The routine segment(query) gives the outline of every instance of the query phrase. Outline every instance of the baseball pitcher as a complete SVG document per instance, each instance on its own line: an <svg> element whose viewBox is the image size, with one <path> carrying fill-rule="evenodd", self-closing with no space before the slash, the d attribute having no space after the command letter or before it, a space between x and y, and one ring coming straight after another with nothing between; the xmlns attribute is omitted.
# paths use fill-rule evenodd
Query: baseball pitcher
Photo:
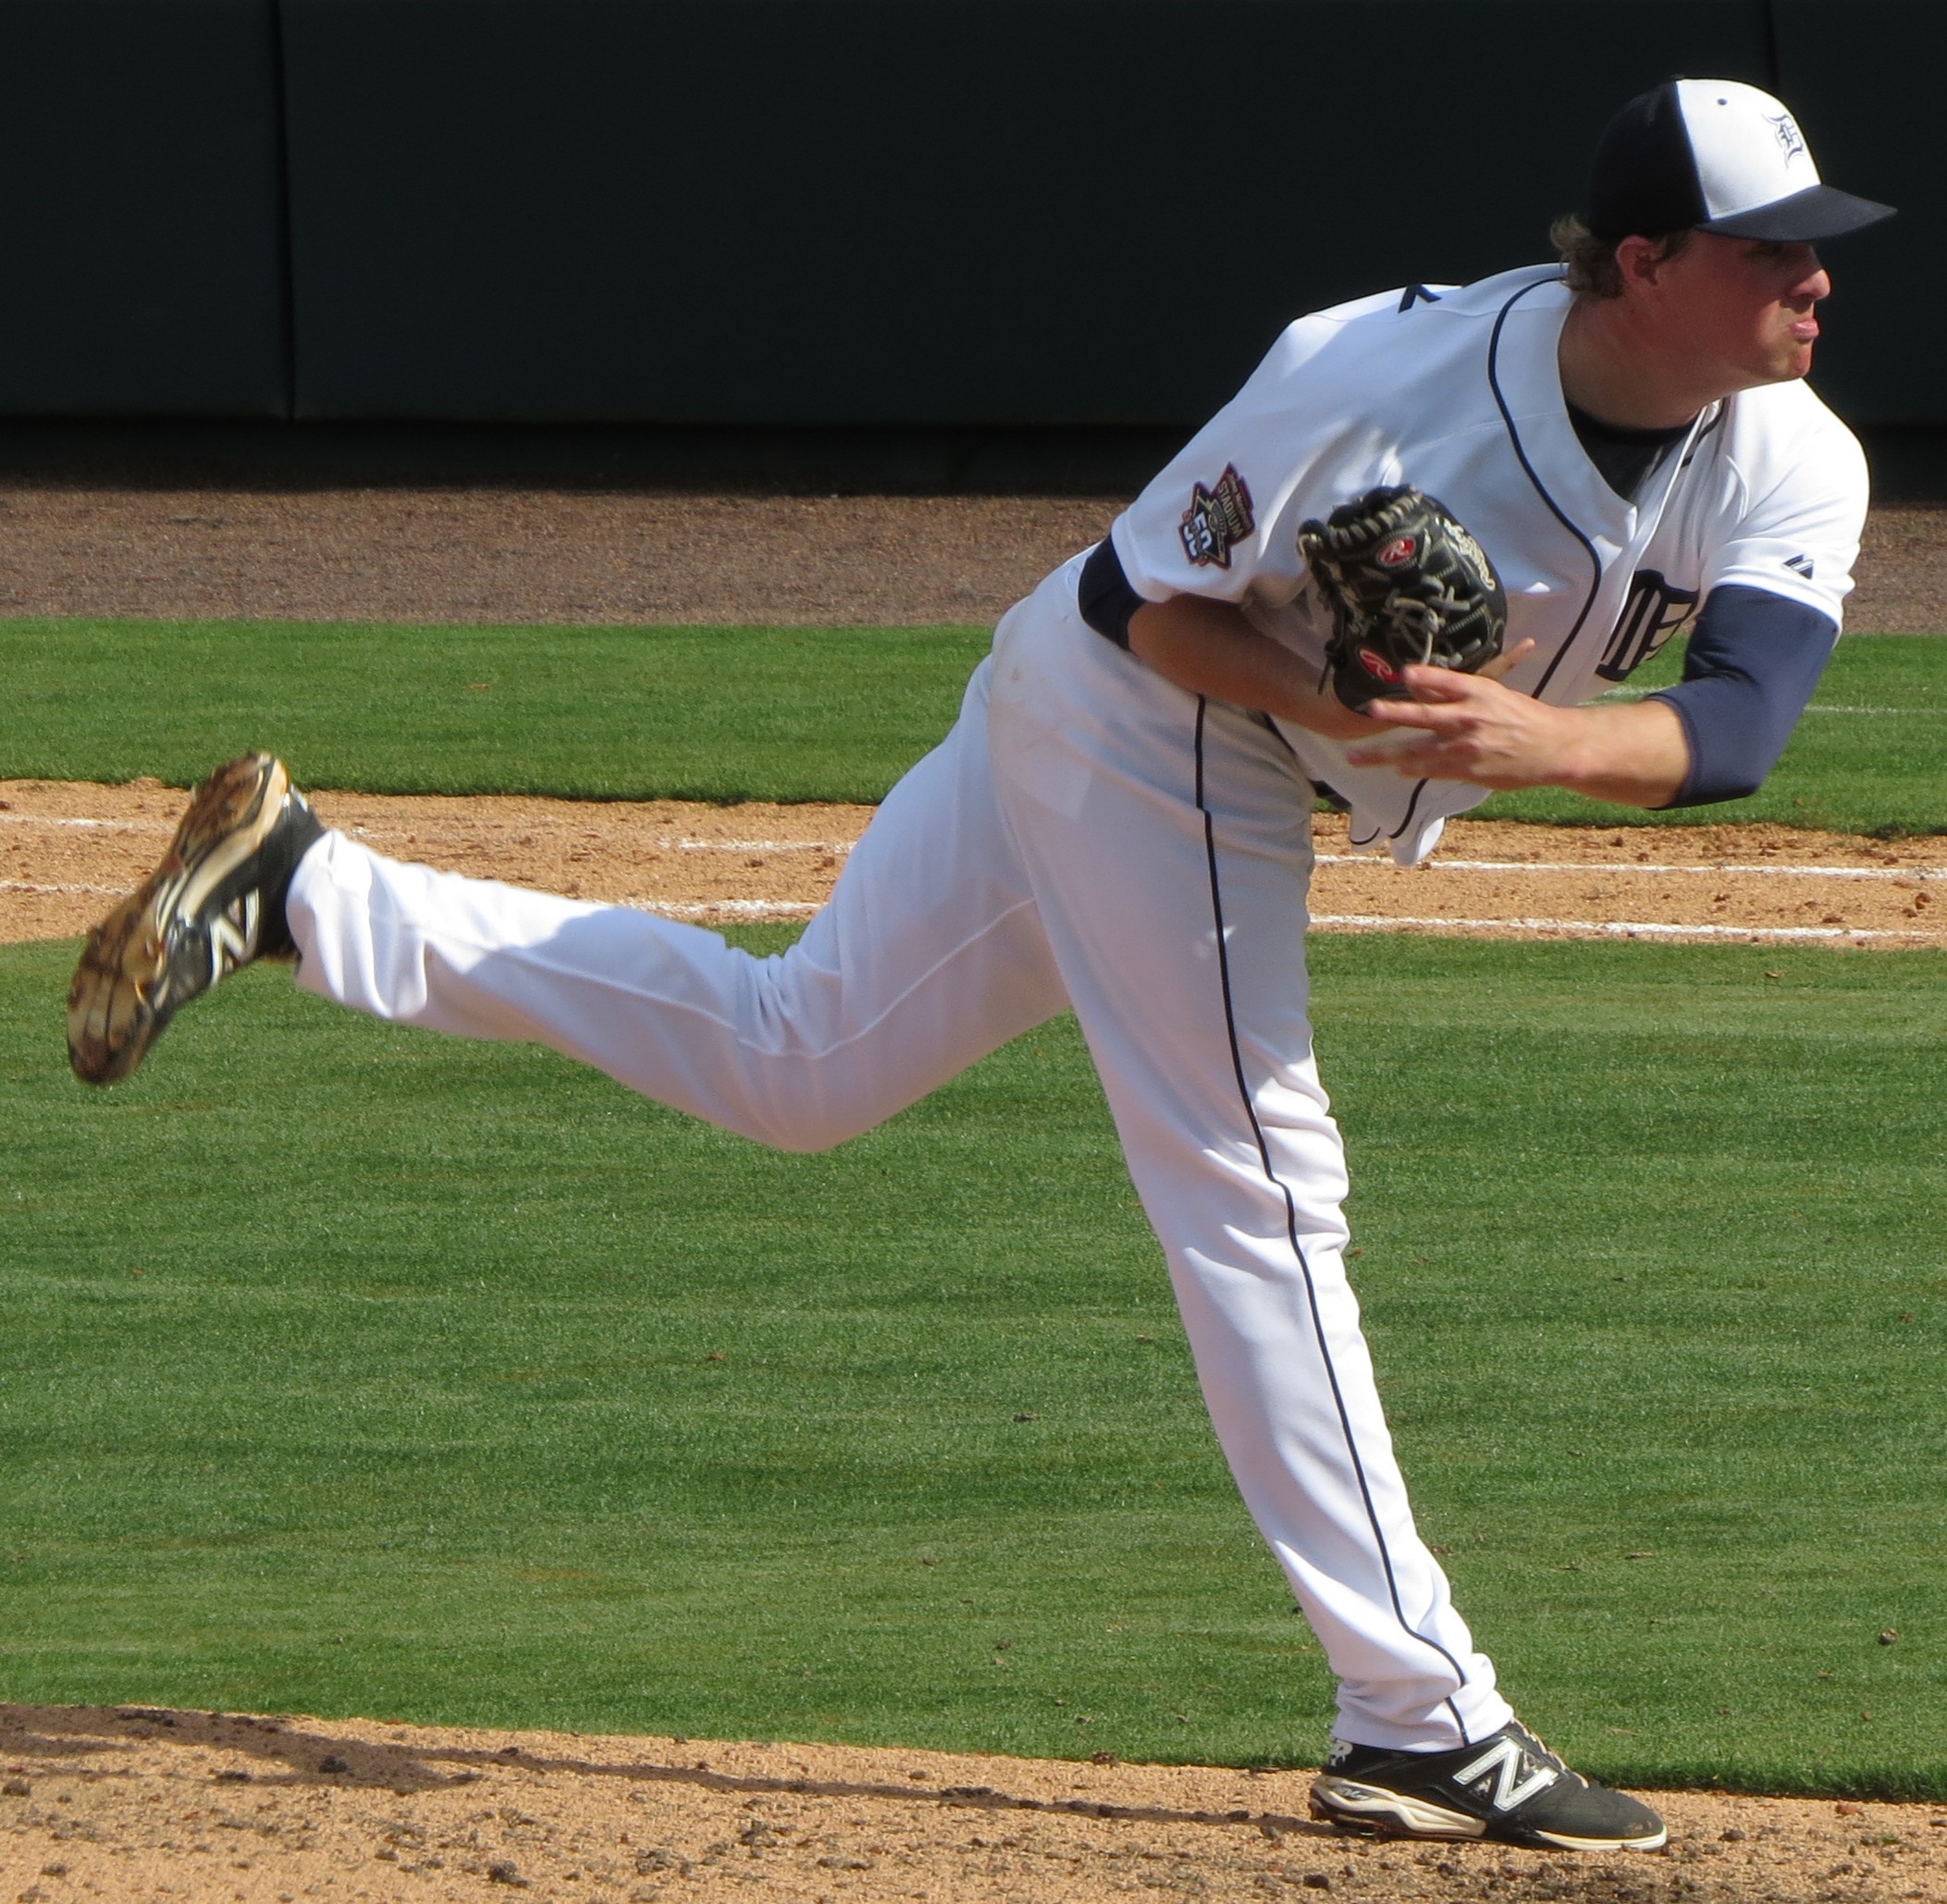
<svg viewBox="0 0 1947 1904"><path fill-rule="evenodd" d="M949 737L893 791L796 947L762 962L693 927L396 863L321 825L269 755L231 762L199 789L163 866L91 935L68 1001L72 1066L94 1084L126 1076L181 1005L251 959L293 955L302 988L378 1017L471 1037L544 1041L654 1098L770 1145L815 1150L866 1130L1054 1013L1078 1014L1147 1214L1162 1242L1214 1424L1242 1493L1339 1678L1336 1746L1313 1792L1320 1814L1349 1829L1595 1850L1661 1846L1665 1827L1643 1802L1583 1779L1520 1725L1414 1525L1346 1273L1345 1156L1313 1060L1302 963L1314 797L1325 790L1349 809L1354 840L1414 864L1485 790L1549 784L1645 809L1731 799L1760 784L1803 709L1836 640L1867 497L1859 447L1805 383L1830 282L1815 246L1888 215L1822 183L1798 124L1776 98L1731 80L1674 80L1628 103L1602 134L1583 215L1556 227L1561 260L1459 288L1413 284L1298 319L1239 392L1112 525L1005 615ZM1632 703L1596 703L1682 626L1692 626L1682 683Z"/></svg>

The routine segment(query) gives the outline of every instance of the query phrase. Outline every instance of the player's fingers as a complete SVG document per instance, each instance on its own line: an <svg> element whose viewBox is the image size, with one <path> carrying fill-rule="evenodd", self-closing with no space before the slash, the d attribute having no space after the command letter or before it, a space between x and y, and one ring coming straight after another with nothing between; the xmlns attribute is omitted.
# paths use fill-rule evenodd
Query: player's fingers
<svg viewBox="0 0 1947 1904"><path fill-rule="evenodd" d="M1523 640L1508 652L1471 673L1418 665L1409 666L1402 671L1402 680L1415 700L1423 702L1450 702L1467 700L1478 694L1483 682L1498 682L1503 675L1520 664L1534 647L1533 640Z"/></svg>
<svg viewBox="0 0 1947 1904"><path fill-rule="evenodd" d="M1483 665L1477 671L1479 677L1498 682L1522 662L1535 646L1535 642L1531 638L1524 638L1512 647L1497 656Z"/></svg>
<svg viewBox="0 0 1947 1904"><path fill-rule="evenodd" d="M1416 703L1436 704L1464 700L1479 691L1478 676L1432 667L1413 665L1403 669L1401 679Z"/></svg>
<svg viewBox="0 0 1947 1904"><path fill-rule="evenodd" d="M1401 727L1435 727L1451 719L1452 716L1445 707L1417 701L1388 698L1372 702L1364 711L1373 719Z"/></svg>

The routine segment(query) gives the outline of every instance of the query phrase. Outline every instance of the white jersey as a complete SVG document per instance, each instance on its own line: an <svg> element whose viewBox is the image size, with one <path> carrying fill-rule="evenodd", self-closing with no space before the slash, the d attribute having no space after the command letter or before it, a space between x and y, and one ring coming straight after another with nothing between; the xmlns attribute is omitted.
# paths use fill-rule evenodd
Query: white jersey
<svg viewBox="0 0 1947 1904"><path fill-rule="evenodd" d="M1629 501L1610 488L1578 440L1561 391L1556 349L1572 298L1557 265L1512 271L1461 289L1411 287L1301 317L1284 332L1248 383L1113 524L1113 543L1131 587L1150 601L1189 593L1238 603L1255 626L1322 669L1330 620L1298 551L1297 526L1375 485L1411 484L1436 497L1487 547L1507 590L1510 645L1532 637L1536 649L1507 677L1508 685L1556 704L1577 704L1622 679L1666 641L1717 585L1735 583L1772 592L1840 620L1867 503L1866 460L1851 433L1801 381L1763 387L1710 406ZM1430 852L1445 818L1487 797L1470 781L1413 781L1388 768L1349 766L1343 743L1282 722L1281 731L1307 774L1350 803L1355 842L1386 845L1408 865Z"/></svg>

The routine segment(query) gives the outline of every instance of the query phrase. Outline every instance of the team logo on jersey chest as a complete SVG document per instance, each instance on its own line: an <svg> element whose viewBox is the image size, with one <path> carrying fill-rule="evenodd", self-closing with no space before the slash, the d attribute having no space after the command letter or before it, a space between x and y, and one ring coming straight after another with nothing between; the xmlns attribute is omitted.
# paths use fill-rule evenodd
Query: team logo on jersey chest
<svg viewBox="0 0 1947 1904"><path fill-rule="evenodd" d="M1642 570L1633 576L1629 595L1596 673L1609 682L1620 682L1657 652L1691 616L1699 599L1698 592L1671 585L1658 571Z"/></svg>
<svg viewBox="0 0 1947 1904"><path fill-rule="evenodd" d="M1214 487L1195 483L1189 506L1184 512L1178 531L1189 559L1194 565L1211 565L1228 569L1231 548L1254 529L1253 507L1248 485L1233 464L1227 464Z"/></svg>

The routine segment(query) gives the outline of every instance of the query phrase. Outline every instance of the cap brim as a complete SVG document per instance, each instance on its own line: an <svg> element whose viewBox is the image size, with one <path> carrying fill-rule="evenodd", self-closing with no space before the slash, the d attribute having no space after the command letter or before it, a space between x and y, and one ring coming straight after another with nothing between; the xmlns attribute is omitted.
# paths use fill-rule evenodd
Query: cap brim
<svg viewBox="0 0 1947 1904"><path fill-rule="evenodd" d="M1895 215L1893 207L1845 193L1822 183L1760 207L1701 223L1697 228L1722 235L1779 242L1808 242L1825 240L1862 228Z"/></svg>

